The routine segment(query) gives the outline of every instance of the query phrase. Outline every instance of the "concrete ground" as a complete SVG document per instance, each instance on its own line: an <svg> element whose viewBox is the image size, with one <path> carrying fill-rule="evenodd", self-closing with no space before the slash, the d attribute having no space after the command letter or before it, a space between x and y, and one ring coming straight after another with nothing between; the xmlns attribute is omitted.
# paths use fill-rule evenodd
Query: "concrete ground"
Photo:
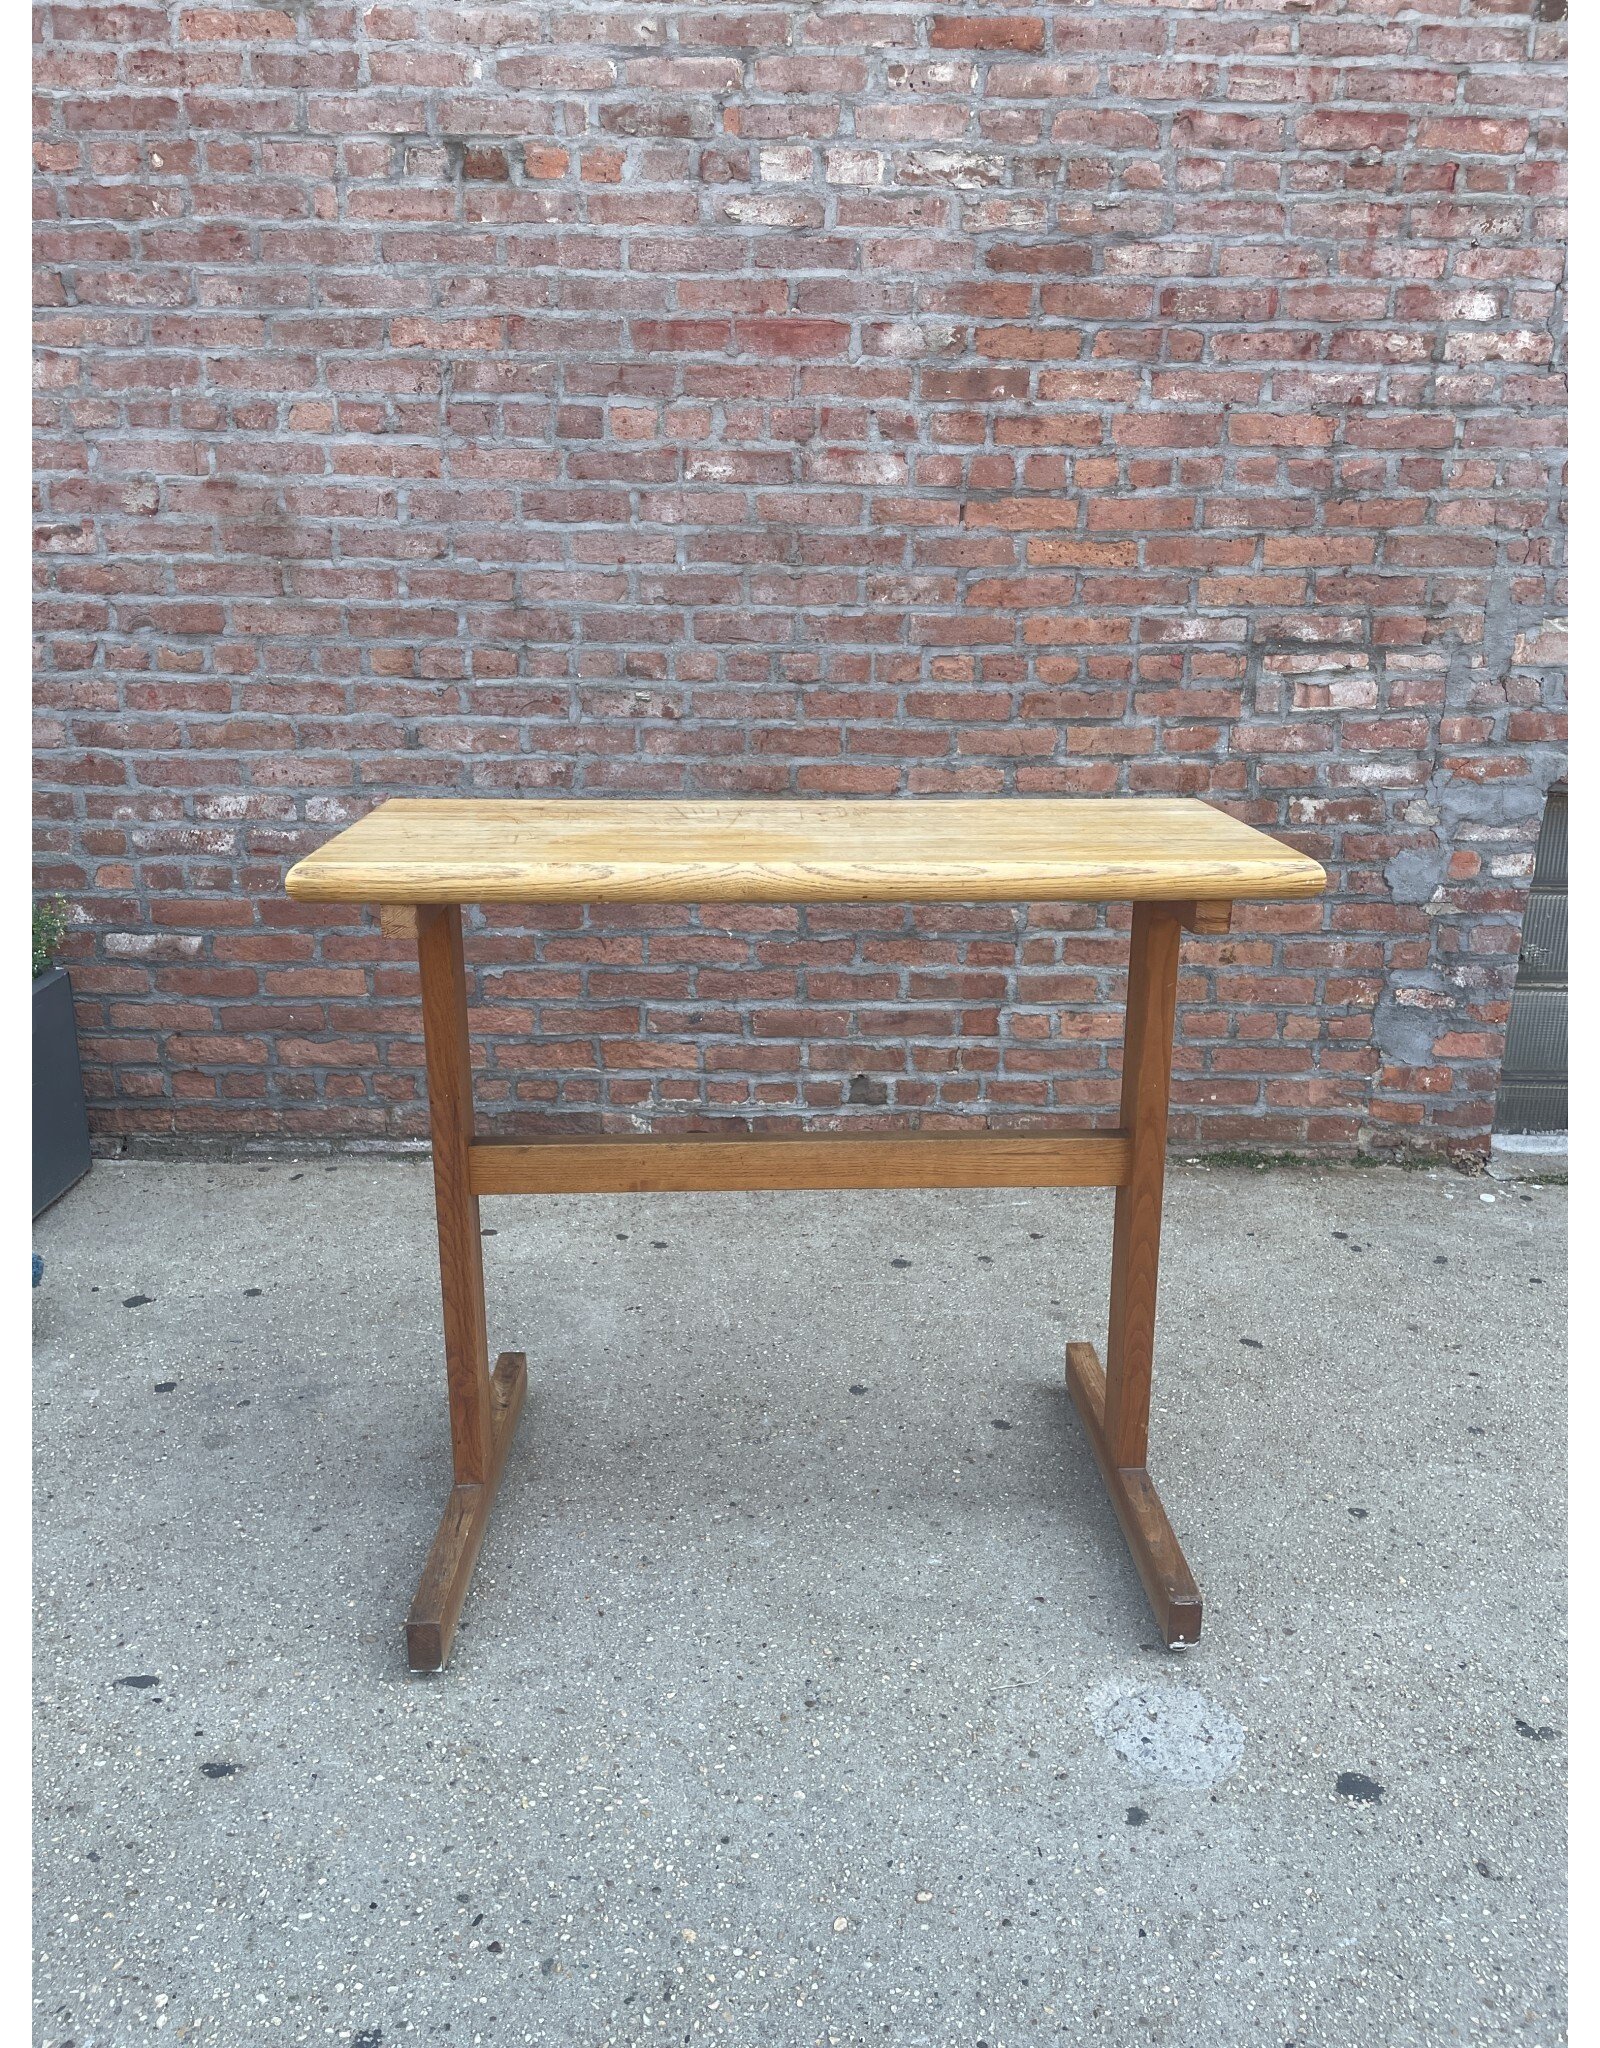
<svg viewBox="0 0 1600 2048"><path fill-rule="evenodd" d="M1064 1341L1103 1337L1110 1196L1084 1192L583 1198L485 1202L492 1341L529 1352L532 1391L450 1669L431 1679L404 1671L400 1624L447 1489L447 1441L426 1164L331 1159L232 1165L103 1164L38 1225L36 2041L57 2048L131 2044L696 2044L1380 2048L1563 2040L1563 1189L1400 1170L1174 1170L1150 1462L1208 1601L1203 1643L1182 1657L1162 1650L1062 1386Z"/></svg>

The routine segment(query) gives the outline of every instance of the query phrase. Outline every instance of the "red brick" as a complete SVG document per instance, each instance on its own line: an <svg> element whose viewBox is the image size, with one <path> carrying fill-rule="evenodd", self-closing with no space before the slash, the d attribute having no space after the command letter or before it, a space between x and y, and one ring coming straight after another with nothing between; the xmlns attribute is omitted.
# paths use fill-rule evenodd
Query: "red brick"
<svg viewBox="0 0 1600 2048"><path fill-rule="evenodd" d="M1488 1132L1539 790L1565 737L1560 551L1561 26L1395 12L1134 8L688 13L659 47L628 17L565 6L517 45L500 14L473 14L481 77L442 12L382 0L359 15L265 5L46 9L39 48L38 875L78 904L73 941L97 1130L168 1137L422 1135L414 964L360 912L288 903L283 866L382 794L1198 794L1315 853L1331 872L1327 900L1242 907L1232 934L1185 947L1174 1137L1186 1145L1473 1150ZM947 906L783 907L496 910L471 926L484 1119L691 1129L708 1115L872 1122L1113 1118L1126 908ZM1430 782L1527 790L1528 820L1510 846L1417 819ZM1384 994L1428 1000L1436 1051L1416 1070L1387 1060L1373 1028ZM1426 842L1445 856L1448 916L1392 899L1386 863ZM851 1100L853 1073L881 1076L884 1100Z"/></svg>
<svg viewBox="0 0 1600 2048"><path fill-rule="evenodd" d="M946 16L934 18L929 25L929 46L935 48L1006 49L1020 51L1034 51L1044 47L1044 22L1037 16L988 17Z"/></svg>

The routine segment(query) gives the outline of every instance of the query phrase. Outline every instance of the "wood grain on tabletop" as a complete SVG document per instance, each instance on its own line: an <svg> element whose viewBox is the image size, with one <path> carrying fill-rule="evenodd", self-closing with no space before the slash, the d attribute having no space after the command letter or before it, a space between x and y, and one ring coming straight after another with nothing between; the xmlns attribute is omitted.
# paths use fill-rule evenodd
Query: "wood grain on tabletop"
<svg viewBox="0 0 1600 2048"><path fill-rule="evenodd" d="M1200 800L1185 798L1001 798L789 801L785 800L390 799L291 868L286 885L291 897L313 902L400 903L599 901L1100 901L1309 897L1321 893L1327 877L1316 861Z"/></svg>

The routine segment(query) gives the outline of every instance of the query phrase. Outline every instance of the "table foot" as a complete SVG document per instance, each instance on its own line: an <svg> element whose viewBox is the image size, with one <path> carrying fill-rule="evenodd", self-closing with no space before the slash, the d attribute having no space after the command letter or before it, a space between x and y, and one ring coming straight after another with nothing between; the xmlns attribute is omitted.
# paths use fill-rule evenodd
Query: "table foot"
<svg viewBox="0 0 1600 2048"><path fill-rule="evenodd" d="M1066 1380L1151 1607L1169 1649L1198 1641L1202 1615L1202 1598L1145 1467L1116 1467L1108 1452L1104 1436L1105 1378L1101 1362L1092 1344L1071 1342L1066 1348Z"/></svg>
<svg viewBox="0 0 1600 2048"><path fill-rule="evenodd" d="M526 1392L527 1374L525 1354L505 1353L499 1356L489 1381L491 1404L491 1457L485 1483L454 1486L447 1502L406 1622L407 1661L412 1672L435 1672L446 1663L483 1539L491 1507Z"/></svg>

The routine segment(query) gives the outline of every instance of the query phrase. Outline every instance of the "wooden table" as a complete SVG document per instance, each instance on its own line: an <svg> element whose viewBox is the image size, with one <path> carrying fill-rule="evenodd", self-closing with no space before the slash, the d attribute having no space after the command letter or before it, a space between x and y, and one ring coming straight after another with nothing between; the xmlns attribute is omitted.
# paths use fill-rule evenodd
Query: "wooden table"
<svg viewBox="0 0 1600 2048"><path fill-rule="evenodd" d="M390 800L292 868L286 887L301 902L375 904L387 934L413 936L418 947L455 1480L405 1628L410 1667L433 1671L447 1658L527 1385L525 1355L503 1352L490 1369L478 1204L480 1195L707 1190L1109 1186L1116 1189L1105 1367L1088 1342L1066 1346L1066 1380L1166 1644L1198 1639L1202 1600L1145 1465L1180 931L1226 933L1234 900L1315 896L1326 883L1316 862L1196 799L995 799L786 801ZM481 1137L475 1132L460 905L487 902L1132 901L1119 1128L1104 1133L1060 1134L576 1136L526 1141Z"/></svg>

